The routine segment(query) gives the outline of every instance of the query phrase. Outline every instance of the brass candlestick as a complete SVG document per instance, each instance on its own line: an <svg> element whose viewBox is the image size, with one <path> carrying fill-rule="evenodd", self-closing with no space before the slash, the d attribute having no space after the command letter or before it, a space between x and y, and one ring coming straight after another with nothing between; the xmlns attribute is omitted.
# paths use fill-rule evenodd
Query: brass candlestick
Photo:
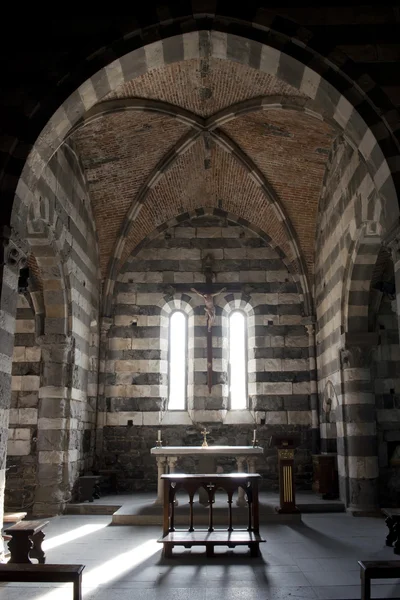
<svg viewBox="0 0 400 600"><path fill-rule="evenodd" d="M206 437L210 432L205 429L207 428L205 428L201 431L201 435L202 433L204 439L203 440L202 447L208 447L208 445Z"/></svg>

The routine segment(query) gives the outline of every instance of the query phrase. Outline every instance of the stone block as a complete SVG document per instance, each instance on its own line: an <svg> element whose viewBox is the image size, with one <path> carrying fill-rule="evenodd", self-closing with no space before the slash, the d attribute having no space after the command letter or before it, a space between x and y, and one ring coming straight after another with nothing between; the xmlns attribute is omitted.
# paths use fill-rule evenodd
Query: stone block
<svg viewBox="0 0 400 600"><path fill-rule="evenodd" d="M36 375L26 375L21 378L21 391L35 391L39 390L40 384L40 376Z"/></svg>
<svg viewBox="0 0 400 600"><path fill-rule="evenodd" d="M274 395L272 394L281 395L291 395L293 391L293 384L290 382L261 382L256 384L258 392L264 395Z"/></svg>
<svg viewBox="0 0 400 600"><path fill-rule="evenodd" d="M274 359L270 358L272 359L265 359L264 362L264 371L273 372L282 370L282 360L280 359Z"/></svg>
<svg viewBox="0 0 400 600"><path fill-rule="evenodd" d="M285 340L284 336L271 335L270 337L271 343L271 347L275 348L284 347L285 345Z"/></svg>
<svg viewBox="0 0 400 600"><path fill-rule="evenodd" d="M24 425L35 425L37 422L38 417L38 413L37 409L33 408L24 408L22 409L18 409L18 420L19 424Z"/></svg>
<svg viewBox="0 0 400 600"><path fill-rule="evenodd" d="M16 440L30 440L31 436L31 429L29 428L15 428L13 432L14 433L13 438Z"/></svg>
<svg viewBox="0 0 400 600"><path fill-rule="evenodd" d="M298 325L302 323L302 316L300 315L285 314L279 316L279 324L282 325Z"/></svg>
<svg viewBox="0 0 400 600"><path fill-rule="evenodd" d="M35 321L32 319L17 319L15 322L15 332L21 334L32 333L34 334L36 329L35 326Z"/></svg>
<svg viewBox="0 0 400 600"><path fill-rule="evenodd" d="M22 377L20 376L12 376L11 383L11 387L12 391L20 391L22 388Z"/></svg>
<svg viewBox="0 0 400 600"><path fill-rule="evenodd" d="M309 371L310 365L309 359L286 359L286 358L282 360L282 371Z"/></svg>
<svg viewBox="0 0 400 600"><path fill-rule="evenodd" d="M40 347L27 347L25 351L26 359L27 362L39 362L41 359L41 351Z"/></svg>
<svg viewBox="0 0 400 600"><path fill-rule="evenodd" d="M265 413L265 423L269 425L284 425L288 423L288 421L287 412L283 410L277 411L268 411L268 409Z"/></svg>
<svg viewBox="0 0 400 600"><path fill-rule="evenodd" d="M31 449L31 445L29 440L8 440L7 445L7 451L8 455L13 456L26 456L30 454Z"/></svg>
<svg viewBox="0 0 400 600"><path fill-rule="evenodd" d="M25 351L26 353L26 347L24 346L14 346L12 360L15 362L26 362Z"/></svg>
<svg viewBox="0 0 400 600"><path fill-rule="evenodd" d="M288 418L288 424L291 425L311 425L311 411L289 411L287 412Z"/></svg>
<svg viewBox="0 0 400 600"><path fill-rule="evenodd" d="M310 394L314 392L315 382L309 381L304 381L302 382L294 382L293 385L293 394L299 394L301 395L306 394Z"/></svg>

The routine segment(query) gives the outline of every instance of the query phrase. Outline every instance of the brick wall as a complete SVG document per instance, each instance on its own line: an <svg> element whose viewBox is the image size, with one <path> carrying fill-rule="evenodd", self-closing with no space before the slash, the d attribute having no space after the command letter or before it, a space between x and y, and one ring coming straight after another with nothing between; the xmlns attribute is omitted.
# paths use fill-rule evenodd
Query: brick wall
<svg viewBox="0 0 400 600"><path fill-rule="evenodd" d="M149 450L154 443L156 431L161 419L163 429L167 426L171 442L179 437L184 444L189 443L196 426L205 423L212 424L216 444L225 438L238 445L240 436L249 440L255 422L261 425L265 443L274 430L302 432L305 451L299 454L299 462L309 465L309 447L306 443L311 428L310 395L315 386L314 371L310 371L309 338L302 312L302 299L286 267L272 248L258 235L228 219L209 215L181 219L149 242L135 255L128 259L116 285L113 321L109 333L104 379L106 414L102 415L105 425L104 461L128 470L131 489L138 485L134 473L143 472L143 465L149 464ZM181 308L188 313L188 411L160 411L166 404L168 389L168 329L169 315L174 308ZM240 307L247 316L248 344L248 390L250 410L230 412L228 386L227 321L229 312ZM202 269L202 260L208 254L214 255L215 288L227 288L216 299L216 320L213 330L213 388L210 396L207 387L206 356L206 320L203 300L190 291L191 287L202 289L205 279ZM276 459L269 453L259 466L276 477ZM155 484L155 466L153 464L151 480ZM142 435L139 427L147 428Z"/></svg>

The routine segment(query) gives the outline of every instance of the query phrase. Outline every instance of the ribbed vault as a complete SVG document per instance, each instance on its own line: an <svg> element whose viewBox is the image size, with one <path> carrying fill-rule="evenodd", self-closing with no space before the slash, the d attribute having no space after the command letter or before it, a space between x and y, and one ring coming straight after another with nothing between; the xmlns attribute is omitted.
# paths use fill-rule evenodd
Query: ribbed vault
<svg viewBox="0 0 400 600"><path fill-rule="evenodd" d="M203 60L191 59L152 70L117 88L83 118L71 136L82 161L93 205L99 239L101 272L105 287L105 298L111 293L120 268L138 245L158 227L175 217L200 207L216 208L234 215L262 230L279 250L293 273L298 273L304 292L308 294L309 286L306 281L313 272L316 213L327 159L336 131L313 111L312 101L278 78L235 62L208 57Z"/></svg>

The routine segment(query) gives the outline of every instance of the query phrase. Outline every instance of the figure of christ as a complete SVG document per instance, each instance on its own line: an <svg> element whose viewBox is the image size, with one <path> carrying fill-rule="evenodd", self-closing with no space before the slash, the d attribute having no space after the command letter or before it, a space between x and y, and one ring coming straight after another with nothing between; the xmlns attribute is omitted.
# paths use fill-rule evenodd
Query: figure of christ
<svg viewBox="0 0 400 600"><path fill-rule="evenodd" d="M214 323L215 319L215 313L214 298L226 290L226 288L222 288L221 290L217 292L212 294L208 293L203 294L191 287L191 291L192 291L204 299L205 305L205 312L207 315L207 327L209 332L210 332Z"/></svg>

